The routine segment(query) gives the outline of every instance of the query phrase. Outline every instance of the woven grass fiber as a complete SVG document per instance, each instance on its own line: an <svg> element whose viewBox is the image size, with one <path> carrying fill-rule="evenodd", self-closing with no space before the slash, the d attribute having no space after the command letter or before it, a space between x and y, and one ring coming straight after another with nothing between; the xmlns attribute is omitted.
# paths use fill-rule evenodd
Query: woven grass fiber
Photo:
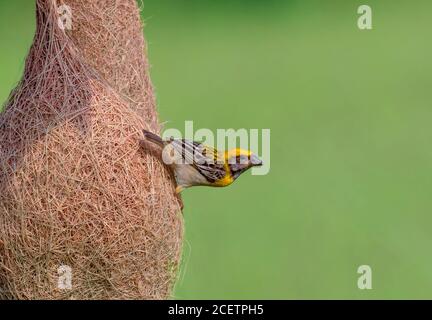
<svg viewBox="0 0 432 320"><path fill-rule="evenodd" d="M156 133L160 130L153 91L148 72L148 65L138 5L134 0L36 0L37 21L36 34L26 62L23 78L12 93L0 118L0 299L165 299L171 297L179 263L183 233L183 221L179 201L174 195L175 186L171 175L153 151L138 147L143 128ZM59 9L64 4L71 8L72 30L64 30L59 23ZM61 286L65 276L71 276L70 286Z"/></svg>

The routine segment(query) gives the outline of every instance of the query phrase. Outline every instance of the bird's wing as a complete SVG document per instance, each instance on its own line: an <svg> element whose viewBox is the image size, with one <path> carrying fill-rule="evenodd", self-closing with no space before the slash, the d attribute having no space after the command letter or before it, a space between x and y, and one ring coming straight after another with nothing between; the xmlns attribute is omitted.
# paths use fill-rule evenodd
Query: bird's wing
<svg viewBox="0 0 432 320"><path fill-rule="evenodd" d="M224 165L222 156L215 149L197 142L184 139L181 139L172 141L172 145L182 156L186 164L189 164L193 166L210 182L214 182L223 178L226 174L225 165Z"/></svg>

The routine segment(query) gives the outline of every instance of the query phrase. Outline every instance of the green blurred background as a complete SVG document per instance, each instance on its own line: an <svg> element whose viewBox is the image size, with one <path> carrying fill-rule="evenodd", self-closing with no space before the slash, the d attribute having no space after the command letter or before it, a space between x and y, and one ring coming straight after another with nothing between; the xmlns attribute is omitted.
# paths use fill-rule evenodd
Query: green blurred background
<svg viewBox="0 0 432 320"><path fill-rule="evenodd" d="M388 0L346 1L156 0L145 0L143 15L160 115L167 128L184 129L184 120L193 120L195 128L271 128L271 172L265 176L243 175L234 185L223 189L193 188L184 192L186 232L182 267L175 293L176 298L190 299L213 298L273 298L277 299L320 298L432 298L432 136L432 41L432 1L394 1ZM21 76L25 57L34 33L34 1L16 0L0 2L0 99L3 103ZM357 7L362 4L371 5L373 12L373 31L360 31L357 27ZM357 267L363 264L371 265L373 273L373 290L357 289Z"/></svg>

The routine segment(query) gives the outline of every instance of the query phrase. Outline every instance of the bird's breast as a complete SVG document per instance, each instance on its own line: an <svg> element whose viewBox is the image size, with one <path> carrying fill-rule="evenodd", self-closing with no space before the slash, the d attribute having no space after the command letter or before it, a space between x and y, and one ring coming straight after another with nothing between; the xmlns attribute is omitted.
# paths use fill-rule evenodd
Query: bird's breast
<svg viewBox="0 0 432 320"><path fill-rule="evenodd" d="M186 186L203 185L208 185L210 184L205 177L198 172L192 165L184 164L177 164L173 166L176 179L178 185Z"/></svg>

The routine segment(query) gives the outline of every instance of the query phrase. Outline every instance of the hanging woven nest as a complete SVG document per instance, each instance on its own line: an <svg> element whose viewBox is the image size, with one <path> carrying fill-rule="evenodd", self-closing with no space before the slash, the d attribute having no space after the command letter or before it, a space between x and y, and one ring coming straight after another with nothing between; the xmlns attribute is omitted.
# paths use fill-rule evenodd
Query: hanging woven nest
<svg viewBox="0 0 432 320"><path fill-rule="evenodd" d="M37 28L34 41L27 59L23 78L11 95L0 118L0 299L164 299L170 297L179 263L183 233L183 222L179 203L174 194L175 185L169 172L152 152L138 147L142 129L159 131L153 91L149 78L145 47L138 7L135 0L69 0L65 3L54 0L36 0ZM72 30L64 29L59 21L66 4L71 11ZM66 277L66 286L61 286Z"/></svg>

